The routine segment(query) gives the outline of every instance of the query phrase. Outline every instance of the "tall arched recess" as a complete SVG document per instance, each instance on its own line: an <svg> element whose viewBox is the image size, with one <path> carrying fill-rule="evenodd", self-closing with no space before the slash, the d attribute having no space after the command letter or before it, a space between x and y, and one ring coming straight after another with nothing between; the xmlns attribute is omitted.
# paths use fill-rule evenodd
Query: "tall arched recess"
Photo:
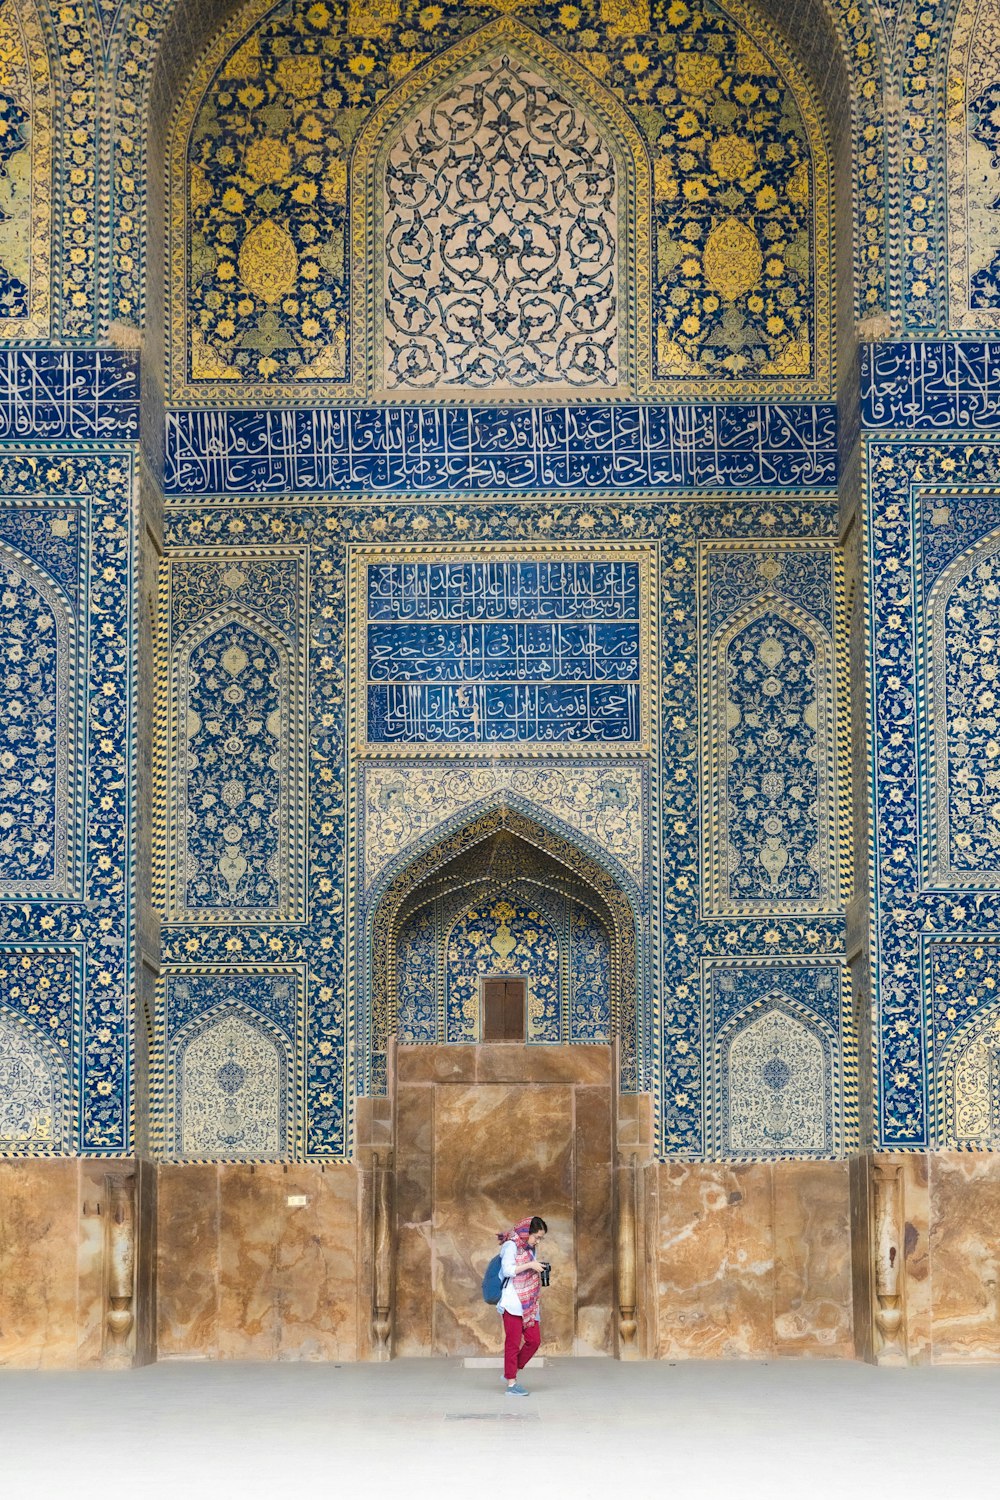
<svg viewBox="0 0 1000 1500"><path fill-rule="evenodd" d="M375 1357L488 1354L495 1334L494 1309L463 1297L457 1304L449 1290L481 1277L497 1227L527 1212L540 1212L549 1224L550 1257L556 1269L546 1308L548 1346L553 1352L630 1355L645 1352L644 1289L637 1291L635 1228L637 1167L621 1141L638 1117L645 924L639 892L612 860L530 803L505 799L479 805L440 825L378 882L359 925L359 992L364 998L355 1037L363 1086L385 1094L357 1100L359 1160L370 1163L374 1245L372 1351ZM439 1023L427 1022L416 1042L397 1041L397 944L417 916L422 964L432 990L437 972ZM514 989L524 1010L520 1035L493 1040L485 1024L490 983ZM569 1025L578 983L586 989L585 1006L607 1013L611 1025L588 1037ZM594 933L607 942L608 964L577 960ZM594 997L594 977L609 993Z"/></svg>
<svg viewBox="0 0 1000 1500"><path fill-rule="evenodd" d="M386 1058L395 1030L395 948L402 922L413 911L409 898L453 863L500 833L540 852L564 870L568 881L587 887L607 910L612 940L612 1030L619 1057L619 1088L634 1093L644 1086L648 1068L644 1035L646 963L641 895L630 876L608 855L530 803L510 799L483 805L457 815L430 832L401 860L387 870L370 895L360 923L358 963L360 1004L355 1040L357 1090L360 1094L385 1092Z"/></svg>

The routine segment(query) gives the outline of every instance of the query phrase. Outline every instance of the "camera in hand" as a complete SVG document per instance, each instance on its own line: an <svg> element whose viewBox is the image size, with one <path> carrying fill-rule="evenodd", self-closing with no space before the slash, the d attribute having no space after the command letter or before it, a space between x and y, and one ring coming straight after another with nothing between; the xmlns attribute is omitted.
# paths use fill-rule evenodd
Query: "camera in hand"
<svg viewBox="0 0 1000 1500"><path fill-rule="evenodd" d="M541 1284L544 1287L548 1287L550 1283L551 1263L545 1262L540 1262L542 1269L540 1274Z"/></svg>

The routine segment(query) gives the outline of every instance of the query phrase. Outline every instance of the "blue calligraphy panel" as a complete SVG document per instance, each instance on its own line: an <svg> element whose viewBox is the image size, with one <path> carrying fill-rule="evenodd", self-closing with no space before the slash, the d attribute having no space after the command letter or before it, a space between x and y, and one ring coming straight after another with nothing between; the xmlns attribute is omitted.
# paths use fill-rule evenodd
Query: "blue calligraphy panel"
<svg viewBox="0 0 1000 1500"><path fill-rule="evenodd" d="M367 736L370 743L633 742L641 737L640 577L637 561L389 561L369 566L367 578Z"/></svg>

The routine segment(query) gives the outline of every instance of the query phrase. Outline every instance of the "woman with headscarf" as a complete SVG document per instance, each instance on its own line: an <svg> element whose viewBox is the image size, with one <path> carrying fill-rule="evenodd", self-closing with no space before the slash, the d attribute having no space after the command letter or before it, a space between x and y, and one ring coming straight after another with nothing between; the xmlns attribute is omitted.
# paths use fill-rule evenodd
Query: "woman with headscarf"
<svg viewBox="0 0 1000 1500"><path fill-rule="evenodd" d="M543 1264L535 1258L535 1249L547 1232L547 1224L539 1216L531 1216L497 1236L501 1246L501 1272L503 1287L498 1307L503 1319L505 1340L504 1353L504 1374L508 1395L525 1396L530 1393L519 1383L518 1375L537 1351L540 1341L539 1308Z"/></svg>

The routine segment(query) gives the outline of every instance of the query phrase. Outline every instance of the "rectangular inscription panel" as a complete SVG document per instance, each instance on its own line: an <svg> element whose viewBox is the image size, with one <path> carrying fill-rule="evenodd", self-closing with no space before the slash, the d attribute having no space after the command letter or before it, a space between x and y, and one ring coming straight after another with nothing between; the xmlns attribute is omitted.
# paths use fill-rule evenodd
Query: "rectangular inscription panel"
<svg viewBox="0 0 1000 1500"><path fill-rule="evenodd" d="M638 564L630 562L499 562L392 563L368 569L368 737L371 742L635 741L639 735L640 635Z"/></svg>
<svg viewBox="0 0 1000 1500"><path fill-rule="evenodd" d="M369 750L418 745L448 749L596 744L634 749L643 741L648 652L646 646L649 555L647 549L596 549L591 553L576 547L559 556L559 550L468 554L437 549L430 555L414 552L364 557L356 590L356 633L359 650L357 707L364 720L364 740Z"/></svg>

